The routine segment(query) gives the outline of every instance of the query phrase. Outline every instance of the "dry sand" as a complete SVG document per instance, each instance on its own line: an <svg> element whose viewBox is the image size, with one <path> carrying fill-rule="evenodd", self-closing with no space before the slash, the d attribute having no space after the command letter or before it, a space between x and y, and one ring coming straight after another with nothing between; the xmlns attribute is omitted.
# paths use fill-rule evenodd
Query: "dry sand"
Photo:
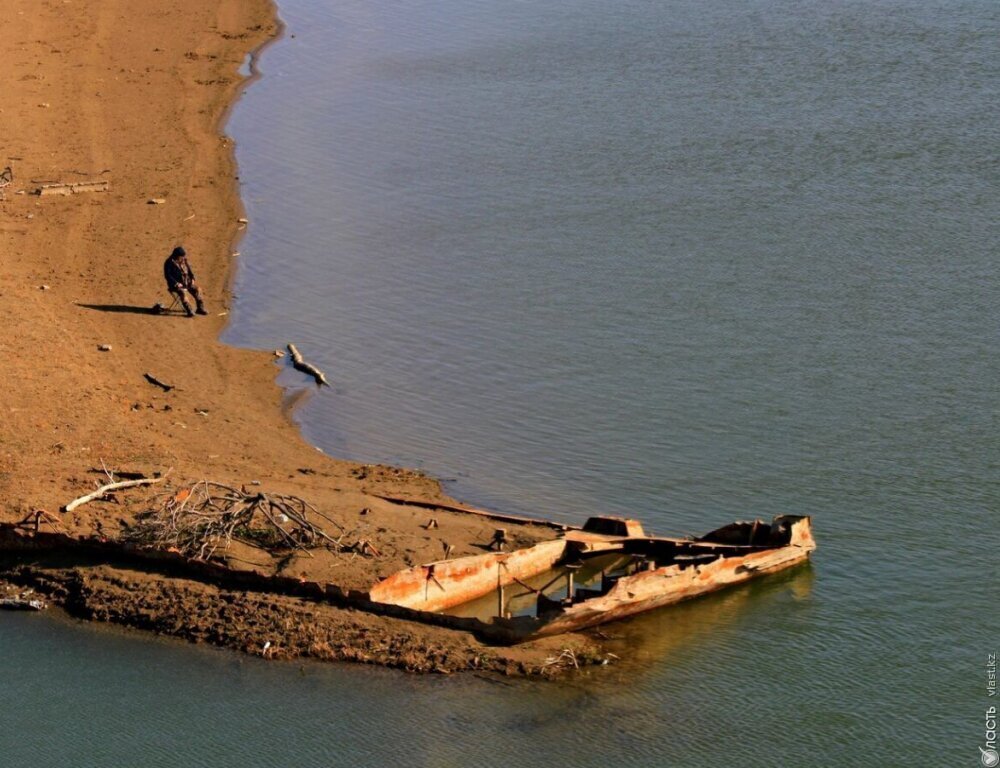
<svg viewBox="0 0 1000 768"><path fill-rule="evenodd" d="M231 140L220 134L227 108L245 82L237 72L248 53L274 36L277 26L270 0L6 0L1 5L0 166L11 165L15 177L0 207L0 524L45 509L73 536L114 539L153 498L139 490L120 505L100 501L63 515L58 508L101 482L100 469L149 473L170 471L171 485L207 478L238 485L259 481L260 488L303 497L378 544L378 558L295 558L282 573L361 588L408 564L438 560L447 544L455 555L478 553L497 525L493 520L442 511L433 513L441 527L426 531L427 510L387 503L380 494L446 502L437 482L413 471L332 460L305 443L288 418L272 352L239 350L218 343L230 300L228 290L242 215ZM14 567L8 557L5 574L18 583L39 583L76 613L253 651L261 629L221 609L256 598L234 596L213 586L100 565ZM554 645L488 650L466 635L284 597L271 600L259 619L285 628L287 654L362 660L420 669L478 668L489 657L492 670L527 671L540 668ZM162 261L179 242L185 246L207 301L209 316L155 315L148 311L155 302L171 303L162 279ZM108 181L108 191L48 197L30 194L42 184ZM520 544L552 536L548 528L506 525ZM570 636L558 645L593 652L591 641ZM165 393L143 379L147 372L177 388ZM356 626L364 626L365 643L356 643ZM258 567L274 567L264 552Z"/></svg>

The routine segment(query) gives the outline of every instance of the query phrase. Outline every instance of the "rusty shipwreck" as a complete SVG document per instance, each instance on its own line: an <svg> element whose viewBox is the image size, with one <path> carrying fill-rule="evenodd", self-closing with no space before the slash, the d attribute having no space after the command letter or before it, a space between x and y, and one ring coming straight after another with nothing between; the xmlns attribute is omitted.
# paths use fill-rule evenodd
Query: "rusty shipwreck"
<svg viewBox="0 0 1000 768"><path fill-rule="evenodd" d="M796 566L807 561L815 546L809 517L783 515L770 521L735 522L696 538L649 537L635 520L604 517L590 518L582 528L567 530L561 538L510 552L501 551L426 564L397 572L373 586L367 598L374 604L401 609L411 618L439 623L444 618L497 641L513 643L587 628L669 605Z"/></svg>

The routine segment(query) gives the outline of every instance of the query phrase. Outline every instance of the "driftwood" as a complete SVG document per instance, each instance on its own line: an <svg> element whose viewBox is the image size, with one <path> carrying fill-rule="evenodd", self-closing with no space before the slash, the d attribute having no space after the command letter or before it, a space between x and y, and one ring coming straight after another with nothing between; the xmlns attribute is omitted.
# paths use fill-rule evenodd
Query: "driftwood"
<svg viewBox="0 0 1000 768"><path fill-rule="evenodd" d="M110 483L102 486L92 493L80 497L70 502L60 509L64 512L71 512L80 506L95 500L103 498L109 493L115 491L139 486L156 484L163 481L164 478L147 478Z"/></svg>
<svg viewBox="0 0 1000 768"><path fill-rule="evenodd" d="M294 344L289 343L287 347L291 356L292 363L294 368L313 377L316 380L317 386L330 386L325 377L322 371L304 360Z"/></svg>
<svg viewBox="0 0 1000 768"><path fill-rule="evenodd" d="M177 388L173 385L169 385L159 380L155 377L149 373L144 373L144 378L150 383L162 389L166 392L170 392L172 389Z"/></svg>
<svg viewBox="0 0 1000 768"><path fill-rule="evenodd" d="M24 528L32 528L37 534L42 523L53 526L57 530L63 531L62 524L60 520L51 514L42 509L38 509L23 518L15 524L15 527Z"/></svg>
<svg viewBox="0 0 1000 768"><path fill-rule="evenodd" d="M96 181L91 181L68 183L63 183L43 184L35 189L35 194L40 196L53 195L70 195L85 192L103 192L108 190L109 186L109 182L105 180L100 180Z"/></svg>
<svg viewBox="0 0 1000 768"><path fill-rule="evenodd" d="M197 560L210 560L219 550L226 551L234 539L272 553L301 551L312 557L310 550L321 547L332 551L379 556L379 552L365 540L348 541L352 533L299 497L259 492L250 493L245 489L206 480L170 493L158 508L140 515L136 523L125 535L126 540L145 546L176 551ZM337 537L332 536L310 518L321 518L337 529Z"/></svg>
<svg viewBox="0 0 1000 768"><path fill-rule="evenodd" d="M575 669L579 669L579 663L576 655L573 650L566 648L561 653L556 656L549 656L541 666L542 670L552 667L567 667L571 665Z"/></svg>

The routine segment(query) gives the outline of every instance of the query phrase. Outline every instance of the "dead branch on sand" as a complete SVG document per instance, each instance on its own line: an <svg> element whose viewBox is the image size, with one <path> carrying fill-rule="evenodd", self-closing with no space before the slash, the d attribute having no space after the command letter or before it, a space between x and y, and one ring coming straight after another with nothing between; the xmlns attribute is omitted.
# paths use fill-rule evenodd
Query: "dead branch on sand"
<svg viewBox="0 0 1000 768"><path fill-rule="evenodd" d="M151 384L160 388L165 392L169 392L177 387L170 385L163 382L148 372L143 374L144 378Z"/></svg>
<svg viewBox="0 0 1000 768"><path fill-rule="evenodd" d="M541 668L543 670L553 667L560 668L572 666L575 669L579 669L579 662L576 655L572 649L564 648L561 653L555 656L550 656L542 663Z"/></svg>
<svg viewBox="0 0 1000 768"><path fill-rule="evenodd" d="M253 493L221 483L206 480L170 493L158 508L140 515L125 539L141 545L164 549L174 549L191 558L204 561L210 559L221 549L225 551L234 540L272 552L304 552L311 557L311 549L322 547L335 552L352 552L358 554L376 554L364 540L348 541L352 533L299 497L277 494ZM309 517L323 519L337 529L338 537L332 537Z"/></svg>
<svg viewBox="0 0 1000 768"><path fill-rule="evenodd" d="M47 524L53 527L56 531L65 532L60 520L53 515L42 509L37 509L15 523L15 527L29 529L33 529L35 533L39 532L41 524Z"/></svg>
<svg viewBox="0 0 1000 768"><path fill-rule="evenodd" d="M70 502L61 508L62 512L71 512L80 506L95 500L104 498L110 493L116 491L139 486L155 484L163 481L165 478L162 477L158 478L146 478L117 482L113 482L102 486L92 493L80 497Z"/></svg>

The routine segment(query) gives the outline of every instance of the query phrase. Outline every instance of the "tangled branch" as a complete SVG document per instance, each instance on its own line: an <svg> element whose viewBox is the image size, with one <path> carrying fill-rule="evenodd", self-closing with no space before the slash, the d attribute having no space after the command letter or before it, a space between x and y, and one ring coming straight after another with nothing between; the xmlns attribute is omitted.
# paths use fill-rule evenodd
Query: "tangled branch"
<svg viewBox="0 0 1000 768"><path fill-rule="evenodd" d="M220 548L224 551L236 540L272 552L302 551L311 556L310 550L321 547L337 552L353 552L364 555L367 551L360 541L346 542L348 532L338 523L299 497L279 494L251 493L244 489L206 480L170 493L158 508L138 516L136 523L126 534L125 539L141 545L164 549L174 549L189 557L199 560L210 560ZM315 518L321 518L339 531L336 539L314 522Z"/></svg>

